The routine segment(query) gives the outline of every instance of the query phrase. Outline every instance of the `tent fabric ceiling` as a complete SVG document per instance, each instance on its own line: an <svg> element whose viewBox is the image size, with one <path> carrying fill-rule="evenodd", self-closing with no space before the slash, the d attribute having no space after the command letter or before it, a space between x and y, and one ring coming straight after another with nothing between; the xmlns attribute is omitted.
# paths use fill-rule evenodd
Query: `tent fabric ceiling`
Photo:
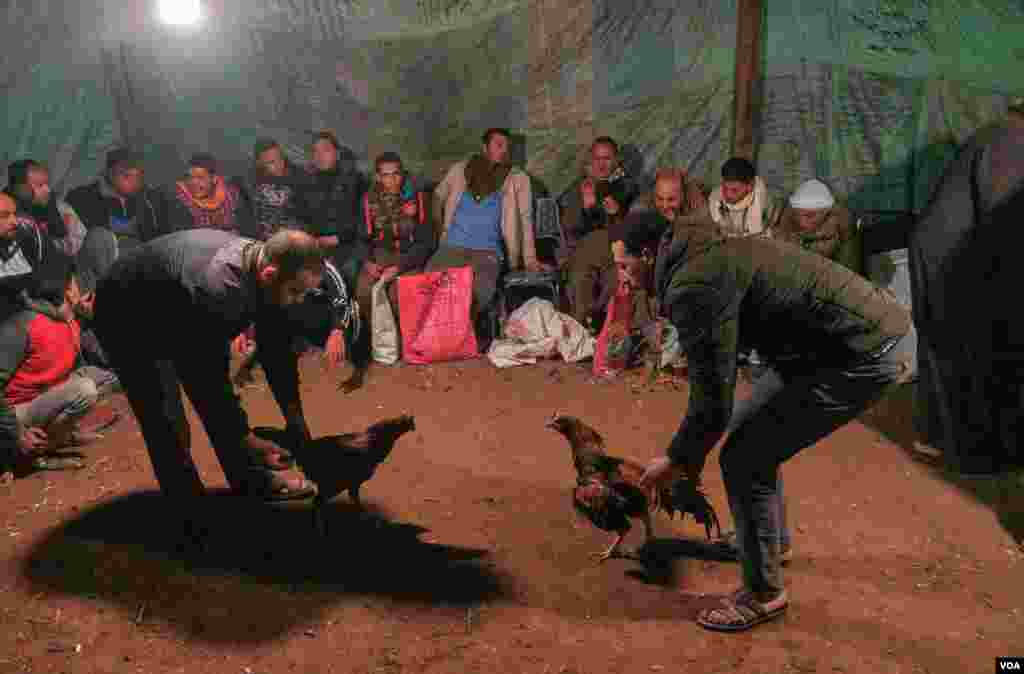
<svg viewBox="0 0 1024 674"><path fill-rule="evenodd" d="M519 160L551 192L561 191L579 169L581 150L595 135L610 134L626 145L627 169L649 177L657 165L679 165L712 183L731 146L736 0L635 0L248 0L243 3L206 0L208 22L191 30L164 26L156 21L155 0L10 1L1 9L6 41L0 79L5 101L3 164L26 155L50 161L55 184L66 189L94 177L106 150L117 144L131 144L145 151L152 181L171 181L192 151L214 151L234 173L247 170L253 141L267 135L281 140L295 160L302 160L312 130L334 128L362 167L379 151L397 149L415 170L435 180L448 163L476 149L484 127L509 126L519 137ZM766 0L764 78L759 87L755 134L760 169L771 187L784 191L813 176L823 178L857 207L904 210L923 207L944 167L970 133L1003 115L1009 95L1024 93L1018 73L1024 56L1016 38L1024 28L1024 7L1010 0L824 0Z"/></svg>

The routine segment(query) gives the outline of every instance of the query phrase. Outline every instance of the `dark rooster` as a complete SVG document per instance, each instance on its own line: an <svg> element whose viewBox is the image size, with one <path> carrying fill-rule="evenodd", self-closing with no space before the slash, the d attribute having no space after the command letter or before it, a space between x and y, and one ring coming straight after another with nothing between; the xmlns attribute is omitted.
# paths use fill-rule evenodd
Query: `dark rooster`
<svg viewBox="0 0 1024 674"><path fill-rule="evenodd" d="M326 436L291 448L298 465L306 476L317 485L317 494L314 499L313 508L314 526L324 536L327 532L326 521L323 515L323 506L344 491L348 491L354 503L361 508L360 491L363 484L371 479L377 468L390 454L397 440L403 435L416 429L414 416L405 415L400 417L383 420L369 427L365 432Z"/></svg>
<svg viewBox="0 0 1024 674"><path fill-rule="evenodd" d="M602 436L578 419L556 413L546 426L560 433L570 442L577 475L577 484L573 493L573 506L599 529L615 532L616 536L609 549L594 555L600 562L621 555L622 541L631 528L631 518L641 520L645 529L645 542L650 539L653 533L651 512L660 509L671 517L677 513L692 514L698 522L704 525L709 540L713 526L720 531L717 515L699 486L686 479L679 480L669 487L653 490L642 489L638 484L646 468L636 460L607 455Z"/></svg>

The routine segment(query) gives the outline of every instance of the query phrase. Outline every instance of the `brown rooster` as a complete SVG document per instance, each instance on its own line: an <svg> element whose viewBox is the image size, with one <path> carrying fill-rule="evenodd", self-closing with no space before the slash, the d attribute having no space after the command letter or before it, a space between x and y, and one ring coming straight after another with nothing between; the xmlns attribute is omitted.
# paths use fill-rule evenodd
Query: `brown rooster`
<svg viewBox="0 0 1024 674"><path fill-rule="evenodd" d="M562 434L570 444L577 473L577 483L573 495L574 507L600 529L613 532L617 535L609 549L594 555L601 562L613 557L622 556L622 541L631 528L631 518L640 519L645 527L645 543L653 534L651 513L659 508L671 517L677 512L693 514L696 520L704 525L710 540L712 527L720 529L716 513L699 486L684 478L669 487L651 491L638 486L646 468L636 460L607 455L601 435L578 419L555 413L546 426Z"/></svg>
<svg viewBox="0 0 1024 674"><path fill-rule="evenodd" d="M361 508L360 489L363 484L371 479L377 468L390 454L397 440L403 435L416 429L414 416L405 415L400 417L383 420L369 427L365 432L326 436L291 448L298 465L306 476L318 486L313 505L314 526L323 535L327 535L326 522L322 510L325 504L344 491L348 491L354 503Z"/></svg>

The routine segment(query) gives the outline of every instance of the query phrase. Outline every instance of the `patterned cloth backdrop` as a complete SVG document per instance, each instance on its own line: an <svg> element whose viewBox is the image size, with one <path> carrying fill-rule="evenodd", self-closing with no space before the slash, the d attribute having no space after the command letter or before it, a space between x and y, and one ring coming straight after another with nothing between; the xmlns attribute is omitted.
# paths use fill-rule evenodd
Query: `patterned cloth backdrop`
<svg viewBox="0 0 1024 674"><path fill-rule="evenodd" d="M626 145L627 168L648 178L657 164L679 164L712 183L731 146L736 0L338 0L205 0L207 21L193 29L160 25L151 0L104 1L10 0L0 12L6 41L0 76L6 111L0 123L4 136L1 164L29 155L50 161L55 184L66 189L90 179L101 169L103 153L115 143L129 143L145 151L152 181L166 184L178 175L188 154L201 149L216 153L235 174L248 169L252 144L261 135L279 138L293 159L302 162L312 130L333 127L364 170L374 153L397 149L415 171L435 181L448 163L478 148L481 130L489 126L509 126L516 132L515 154L542 186L557 194L578 172L584 147L597 134L611 134ZM1022 93L1024 7L1014 0L765 0L764 73L756 119L759 165L770 186L786 191L810 176L822 177L857 207L904 209L923 207L946 163L971 133L1004 113L1009 95Z"/></svg>

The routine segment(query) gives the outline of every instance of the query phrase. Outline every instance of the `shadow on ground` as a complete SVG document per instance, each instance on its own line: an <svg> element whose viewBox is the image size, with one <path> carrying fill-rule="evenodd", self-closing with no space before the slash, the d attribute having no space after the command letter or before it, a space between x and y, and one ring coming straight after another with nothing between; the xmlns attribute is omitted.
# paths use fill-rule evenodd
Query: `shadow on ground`
<svg viewBox="0 0 1024 674"><path fill-rule="evenodd" d="M680 579L680 570L677 563L681 560L734 563L738 561L735 552L722 545L704 540L689 538L653 538L640 547L636 553L636 560L641 564L640 568L625 571L627 576L648 584L670 588L676 586Z"/></svg>
<svg viewBox="0 0 1024 674"><path fill-rule="evenodd" d="M471 605L505 595L507 584L484 558L487 551L425 543L418 536L427 530L417 525L390 521L371 506L364 514L343 500L326 509L332 535L324 540L314 532L309 504L267 505L250 503L224 492L209 494L206 515L210 532L205 552L181 546L181 521L170 511L170 503L157 492L141 492L104 503L49 533L30 553L23 571L36 590L109 601L135 620L165 624L191 637L213 642L258 642L273 639L298 627L316 622L331 605L361 602L367 596L421 604Z"/></svg>
<svg viewBox="0 0 1024 674"><path fill-rule="evenodd" d="M1024 544L1024 469L986 478L967 478L944 467L940 458L930 460L914 451L914 444L919 438L914 429L915 398L914 383L909 383L896 388L860 417L861 422L878 432L902 449L914 460L927 466L932 475L954 486L977 501L993 510L1000 523L1018 544Z"/></svg>

